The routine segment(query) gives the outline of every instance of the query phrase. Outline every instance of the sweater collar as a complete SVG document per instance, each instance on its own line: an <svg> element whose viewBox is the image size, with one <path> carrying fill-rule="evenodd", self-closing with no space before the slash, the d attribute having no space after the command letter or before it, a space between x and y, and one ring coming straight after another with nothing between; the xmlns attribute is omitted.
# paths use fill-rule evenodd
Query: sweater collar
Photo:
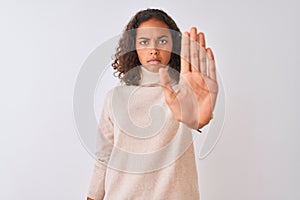
<svg viewBox="0 0 300 200"><path fill-rule="evenodd" d="M143 86L160 86L160 77L159 72L153 72L149 70L143 66L141 66L141 76L140 85ZM169 65L167 65L166 67L167 71L169 69ZM174 84L174 81L176 80L172 80L171 84Z"/></svg>

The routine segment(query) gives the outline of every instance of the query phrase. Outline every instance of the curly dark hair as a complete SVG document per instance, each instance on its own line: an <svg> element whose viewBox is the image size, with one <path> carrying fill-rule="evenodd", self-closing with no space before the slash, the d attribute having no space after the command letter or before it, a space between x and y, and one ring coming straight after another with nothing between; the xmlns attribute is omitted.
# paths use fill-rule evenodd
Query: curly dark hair
<svg viewBox="0 0 300 200"><path fill-rule="evenodd" d="M168 71L171 77L175 79L178 83L179 78L180 66L180 60L181 38L182 36L180 30L177 26L173 19L166 13L162 10L158 9L148 9L150 8L140 11L133 16L125 28L119 41L113 60L112 66L115 71L113 75L117 77L127 85L139 85L140 78L140 73L136 73L138 69L139 72L141 64L138 57L135 46L136 36L136 30L140 25L142 23L151 19L155 19L160 21L164 23L169 27L171 34L173 42L173 46L170 59ZM171 70L170 68L174 69L176 70ZM116 76L116 72L118 75Z"/></svg>

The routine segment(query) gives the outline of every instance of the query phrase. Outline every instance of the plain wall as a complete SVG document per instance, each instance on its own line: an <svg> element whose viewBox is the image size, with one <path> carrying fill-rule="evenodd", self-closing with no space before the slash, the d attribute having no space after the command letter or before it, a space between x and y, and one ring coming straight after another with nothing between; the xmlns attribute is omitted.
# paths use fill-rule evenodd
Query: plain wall
<svg viewBox="0 0 300 200"><path fill-rule="evenodd" d="M208 46L214 50L218 71L223 83L226 99L226 112L221 136L212 152L204 159L197 159L199 172L201 200L263 200L267 199L278 200L284 199L295 200L300 199L300 173L299 124L300 110L298 105L300 86L300 60L298 46L300 42L300 21L299 4L296 0L278 1L263 0L249 1L222 0L210 1L156 1L85 1L81 0L43 1L0 1L0 56L1 118L0 151L1 164L0 169L0 199L42 199L46 200L61 199L85 199L93 167L94 160L82 143L74 122L72 99L75 82L82 65L91 52L104 42L114 36L119 35L128 21L137 11L148 7L164 9L177 23L182 31L187 31L192 26L197 26L199 30L205 32ZM98 103L95 108L100 108Z"/></svg>

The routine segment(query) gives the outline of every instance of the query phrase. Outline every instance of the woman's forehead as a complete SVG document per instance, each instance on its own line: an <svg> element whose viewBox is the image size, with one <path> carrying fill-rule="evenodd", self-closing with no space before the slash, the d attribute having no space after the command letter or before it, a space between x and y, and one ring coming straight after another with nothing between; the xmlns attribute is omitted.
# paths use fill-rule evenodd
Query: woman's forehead
<svg viewBox="0 0 300 200"><path fill-rule="evenodd" d="M165 35L169 36L170 34L170 30L168 29L168 25L161 21L154 19L150 19L140 24L140 25L137 29L137 35L152 36L161 35Z"/></svg>
<svg viewBox="0 0 300 200"><path fill-rule="evenodd" d="M165 35L166 36L170 36L171 34L169 29L168 28L152 27L140 27L137 29L137 33L136 36L139 37L153 37L157 36L157 37Z"/></svg>

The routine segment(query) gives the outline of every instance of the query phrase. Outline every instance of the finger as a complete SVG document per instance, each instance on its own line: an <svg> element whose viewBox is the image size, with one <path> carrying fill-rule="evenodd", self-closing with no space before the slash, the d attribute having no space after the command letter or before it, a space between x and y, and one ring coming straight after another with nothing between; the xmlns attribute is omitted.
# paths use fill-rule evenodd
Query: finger
<svg viewBox="0 0 300 200"><path fill-rule="evenodd" d="M166 69L165 68L161 68L159 69L160 81L161 85L164 93L166 102L169 104L173 101L174 98L176 98L176 94L172 87L171 86L171 79Z"/></svg>
<svg viewBox="0 0 300 200"><path fill-rule="evenodd" d="M192 27L190 31L190 51L191 71L194 72L196 71L199 72L199 55L197 47L197 29L194 27Z"/></svg>
<svg viewBox="0 0 300 200"><path fill-rule="evenodd" d="M205 48L206 46L205 36L203 32L199 32L198 36L199 38L198 37L200 45L201 46Z"/></svg>
<svg viewBox="0 0 300 200"><path fill-rule="evenodd" d="M181 69L180 73L185 73L190 72L190 48L189 33L187 32L185 32L182 38L181 53Z"/></svg>
<svg viewBox="0 0 300 200"><path fill-rule="evenodd" d="M205 38L204 33L203 34L202 32L198 34L198 40L200 45L199 48L200 65L200 69L201 73L205 76L207 75L207 55L205 46L206 46Z"/></svg>
<svg viewBox="0 0 300 200"><path fill-rule="evenodd" d="M209 71L209 77L214 80L216 80L216 69L214 56L212 50L209 48L207 48L207 52L209 61L209 67L208 65Z"/></svg>

